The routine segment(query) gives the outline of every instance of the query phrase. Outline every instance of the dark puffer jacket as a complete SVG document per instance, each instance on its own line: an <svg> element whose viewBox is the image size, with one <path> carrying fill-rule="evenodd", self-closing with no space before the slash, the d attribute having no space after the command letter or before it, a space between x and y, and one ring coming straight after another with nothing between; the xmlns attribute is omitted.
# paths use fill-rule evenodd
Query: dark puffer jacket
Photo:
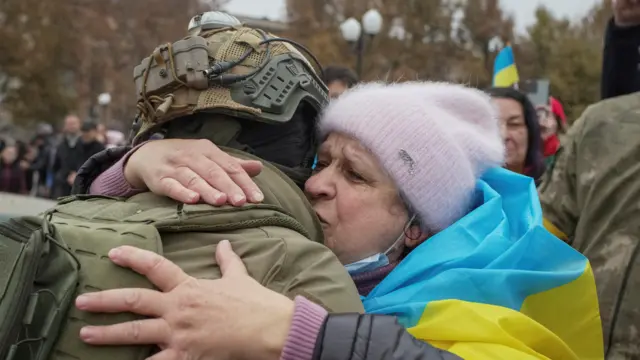
<svg viewBox="0 0 640 360"><path fill-rule="evenodd" d="M612 18L608 24L605 36L605 44L603 54L603 62L601 84L601 96L603 100L611 98L630 94L640 91L640 53L638 50L640 47L640 26L624 27L620 27L616 26Z"/></svg>
<svg viewBox="0 0 640 360"><path fill-rule="evenodd" d="M395 317L379 315L337 314L329 314L317 340L313 360L453 360L461 360L458 356L436 348L426 343L416 339L410 334L398 323Z"/></svg>

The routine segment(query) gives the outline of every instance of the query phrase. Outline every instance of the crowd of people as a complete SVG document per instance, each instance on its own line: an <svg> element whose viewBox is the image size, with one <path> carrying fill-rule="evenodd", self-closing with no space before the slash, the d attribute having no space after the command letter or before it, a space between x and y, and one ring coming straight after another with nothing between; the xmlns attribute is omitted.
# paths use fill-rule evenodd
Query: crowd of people
<svg viewBox="0 0 640 360"><path fill-rule="evenodd" d="M92 121L82 122L78 116L71 114L62 119L63 126L60 132L56 133L52 124L41 124L37 126L36 133L28 143L17 139L9 132L0 135L0 192L6 192L54 199L70 195L76 173L80 166L92 156L106 148L123 145L125 140L123 134L117 131L109 130L102 124Z"/></svg>
<svg viewBox="0 0 640 360"><path fill-rule="evenodd" d="M138 68L138 112L129 143L103 152L96 124L81 125L76 116L66 117L64 133L51 157L52 196L70 193L82 195L60 203L49 213L47 235L82 256L83 273L69 324L60 321L61 340L49 342L49 349L77 359L116 357L125 360L148 356L152 359L401 359L406 360L507 359L640 360L640 228L637 224L640 199L640 3L618 0L605 37L602 98L577 119L567 119L561 101L550 96L545 104L534 104L528 95L514 87L476 89L457 84L416 81L400 83L360 82L351 70L336 65L323 69L289 41L246 26L225 13L209 12L192 18L187 38L157 48ZM5 143L1 159L12 175L36 163L39 152L21 155L15 146ZM60 310L70 296L55 296L67 285L38 270ZM16 331L14 355L31 353L29 331ZM22 190L22 183L3 168L2 182Z"/></svg>

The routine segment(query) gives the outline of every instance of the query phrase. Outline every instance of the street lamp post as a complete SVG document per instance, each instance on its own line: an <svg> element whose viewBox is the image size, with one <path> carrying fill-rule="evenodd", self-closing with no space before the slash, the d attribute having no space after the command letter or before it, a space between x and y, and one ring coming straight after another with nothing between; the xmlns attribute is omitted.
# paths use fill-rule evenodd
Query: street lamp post
<svg viewBox="0 0 640 360"><path fill-rule="evenodd" d="M110 118L109 106L110 104L112 99L110 94L108 93L102 93L98 96L97 100L101 110L101 122L105 125L109 124Z"/></svg>
<svg viewBox="0 0 640 360"><path fill-rule="evenodd" d="M362 70L363 60L366 38L371 38L380 33L383 23L382 15L376 9L370 9L363 15L361 24L356 18L350 18L344 21L340 26L340 28L343 38L348 42L355 45L355 49L357 58L356 67L356 72L360 78L362 74Z"/></svg>

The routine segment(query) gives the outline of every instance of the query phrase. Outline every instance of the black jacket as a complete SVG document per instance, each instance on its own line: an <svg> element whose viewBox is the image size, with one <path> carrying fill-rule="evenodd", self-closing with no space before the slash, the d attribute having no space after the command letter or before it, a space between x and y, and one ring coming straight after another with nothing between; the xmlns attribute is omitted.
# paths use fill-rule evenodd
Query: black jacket
<svg viewBox="0 0 640 360"><path fill-rule="evenodd" d="M395 317L378 315L342 314L329 314L316 343L313 360L448 360L461 360L458 356L436 348L422 341L416 339L410 334L398 323Z"/></svg>
<svg viewBox="0 0 640 360"><path fill-rule="evenodd" d="M79 138L73 147L68 141L64 137L58 148L56 154L56 162L54 165L54 170L59 179L66 180L66 178L70 173L75 172L91 157L105 149L104 145L96 141L85 143Z"/></svg>
<svg viewBox="0 0 640 360"><path fill-rule="evenodd" d="M50 136L47 138L43 138L43 143L38 148L38 153L36 157L33 161L31 165L29 170L33 173L38 173L39 177L39 185L46 185L47 177L48 173L53 166L52 161L54 158L56 149Z"/></svg>
<svg viewBox="0 0 640 360"><path fill-rule="evenodd" d="M601 85L601 96L603 100L610 98L629 94L640 91L640 26L625 28L617 27L612 19L609 23L606 30Z"/></svg>
<svg viewBox="0 0 640 360"><path fill-rule="evenodd" d="M67 177L73 172L77 172L80 167L90 158L94 155L104 150L104 146L100 143L96 141L85 143L79 138L75 144L69 142L65 137L58 147L55 156L54 166L52 170L54 174L54 184L52 194L54 198L68 196L71 192L72 187L67 182Z"/></svg>

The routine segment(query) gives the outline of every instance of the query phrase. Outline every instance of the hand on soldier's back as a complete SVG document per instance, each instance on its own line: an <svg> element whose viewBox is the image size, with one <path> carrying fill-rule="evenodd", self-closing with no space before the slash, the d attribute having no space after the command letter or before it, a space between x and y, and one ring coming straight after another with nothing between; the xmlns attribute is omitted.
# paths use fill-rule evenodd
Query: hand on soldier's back
<svg viewBox="0 0 640 360"><path fill-rule="evenodd" d="M238 159L224 152L208 140L165 139L152 141L141 146L135 150L125 164L124 173L126 180L135 188L149 190L157 194L166 196L178 201L186 203L196 203L201 201L213 205L221 205L228 204L236 206L243 206L246 202L259 203L264 199L263 194L251 178L258 175L262 170L263 164L259 161Z"/></svg>

